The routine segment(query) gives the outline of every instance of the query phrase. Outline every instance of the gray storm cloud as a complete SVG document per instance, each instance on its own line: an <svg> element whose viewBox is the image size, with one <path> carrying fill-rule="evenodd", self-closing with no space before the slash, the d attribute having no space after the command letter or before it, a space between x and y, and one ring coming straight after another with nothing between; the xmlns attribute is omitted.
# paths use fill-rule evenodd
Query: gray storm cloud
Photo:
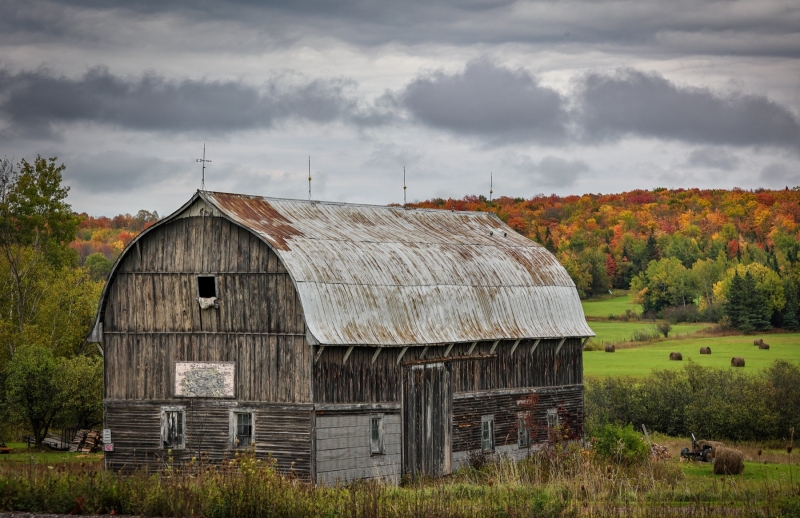
<svg viewBox="0 0 800 518"><path fill-rule="evenodd" d="M688 51L721 54L796 56L800 53L798 22L800 6L778 0L740 0L736 2L717 2L712 0L638 1L635 6L617 2L572 1L568 2L507 0L372 2L357 0L334 2L322 0L303 0L287 2L241 0L225 2L206 0L165 2L157 0L61 0L29 0L25 2L0 1L0 33L40 41L92 41L99 30L115 40L130 37L130 33L120 29L130 23L147 23L155 18L167 16L192 22L222 21L239 25L242 32L250 30L264 31L271 36L263 45L291 45L300 38L323 34L360 46L377 46L397 42L411 45L444 43L457 45L517 43L554 45L568 47L580 44L611 43L620 47L666 47L681 52ZM190 42L196 47L209 40L235 49L239 44L236 39L221 39L211 35L198 36ZM88 26L81 21L98 16L111 25L107 28ZM159 36L175 45L186 41L186 35L174 36L167 33Z"/></svg>
<svg viewBox="0 0 800 518"><path fill-rule="evenodd" d="M614 140L630 136L677 140L694 143L745 146L767 145L794 148L800 147L800 123L789 109L763 96L751 95L720 95L706 88L681 87L656 74L650 74L635 70L622 70L610 75L590 74L582 79L581 92L577 101L579 114L577 119L585 140Z"/></svg>
<svg viewBox="0 0 800 518"><path fill-rule="evenodd" d="M135 130L184 132L203 131L219 133L271 127L280 121L292 119L321 123L343 120L360 125L379 115L375 112L365 117L361 116L356 102L349 92L354 84L344 80L300 80L279 76L260 88L237 81L171 80L153 74L131 79L113 75L103 68L96 68L75 79L41 70L13 74L8 72L0 72L0 111L10 130L27 135L47 135L57 125L84 122L106 124Z"/></svg>
<svg viewBox="0 0 800 518"><path fill-rule="evenodd" d="M403 105L417 120L429 126L448 130L459 134L481 136L491 141L533 141L549 143L559 142L566 136L569 117L565 107L565 99L555 90L541 86L537 79L524 70L513 70L499 66L487 61L477 61L467 65L463 72L454 74L439 72L418 78L408 85L400 97Z"/></svg>
<svg viewBox="0 0 800 518"><path fill-rule="evenodd" d="M709 89L677 85L656 74L626 69L610 75L590 74L576 79L578 93L571 99L540 83L537 77L524 70L504 67L486 60L469 62L461 72L449 73L441 71L422 74L400 90L373 101L358 94L356 81L345 79L312 79L290 74L278 75L263 85L250 85L243 81L179 80L148 74L131 78L114 75L104 68L93 68L77 79L41 70L13 73L0 70L0 117L7 133L45 137L73 123L93 123L137 131L183 133L201 132L222 135L240 131L272 128L285 120L315 125L339 123L358 129L414 123L458 136L476 139L489 146L528 143L551 146L564 143L616 141L630 136L680 141L695 144L735 146L770 146L794 150L800 149L800 122L789 109L763 96L740 94L718 94ZM736 159L724 151L702 148L691 153L690 163L720 169L736 167Z"/></svg>

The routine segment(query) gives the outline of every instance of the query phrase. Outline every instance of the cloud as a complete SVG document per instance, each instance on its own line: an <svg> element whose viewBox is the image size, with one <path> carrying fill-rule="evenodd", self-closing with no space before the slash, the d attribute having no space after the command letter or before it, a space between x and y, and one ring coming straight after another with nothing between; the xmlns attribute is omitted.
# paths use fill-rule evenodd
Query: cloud
<svg viewBox="0 0 800 518"><path fill-rule="evenodd" d="M352 93L356 86L354 82L343 79L323 80L310 80L298 75L280 74L259 88L240 81L184 80L167 79L155 74L146 74L137 78L126 78L113 75L105 68L93 68L79 78L73 79L42 69L13 74L6 71L0 71L0 115L11 131L28 135L49 135L60 125L81 122L107 124L128 129L150 131L223 133L244 130L269 128L283 121L294 120L322 123L346 121L356 125L379 124L384 114L361 109Z"/></svg>
<svg viewBox="0 0 800 518"><path fill-rule="evenodd" d="M589 172L591 168L582 160L570 160L549 155L538 161L526 155L519 155L515 153L508 153L500 160L504 167L509 168L524 177L534 188L546 187L558 188L574 186L583 174Z"/></svg>
<svg viewBox="0 0 800 518"><path fill-rule="evenodd" d="M740 158L724 149L716 147L704 147L692 150L689 154L686 163L691 166L702 167L727 171L733 170L742 163Z"/></svg>
<svg viewBox="0 0 800 518"><path fill-rule="evenodd" d="M759 177L762 180L773 186L790 185L795 186L800 185L800 168L797 164L791 165L783 163L773 163L764 167L761 171Z"/></svg>
<svg viewBox="0 0 800 518"><path fill-rule="evenodd" d="M188 161L163 160L153 156L142 156L120 151L105 151L97 154L79 155L65 161L67 168L64 173L65 184L75 187L79 187L81 191L95 194L110 193L123 193L145 186L153 187L163 182L182 181L195 174L196 164Z"/></svg>
<svg viewBox="0 0 800 518"><path fill-rule="evenodd" d="M399 171L404 167L411 167L420 164L424 158L423 154L407 147L402 147L392 143L377 143L368 158L362 165L372 169L385 169Z"/></svg>
<svg viewBox="0 0 800 518"><path fill-rule="evenodd" d="M742 146L775 146L800 149L800 123L789 109L763 96L739 94L722 95L705 88L679 86L657 74L625 69L611 75L589 74L582 79L578 101L578 121L588 141L613 141L628 136L677 140L686 142Z"/></svg>
<svg viewBox="0 0 800 518"><path fill-rule="evenodd" d="M400 104L410 112L414 119L428 126L447 130L457 134L483 137L495 143L514 141L532 141L554 143L565 139L568 119L564 98L554 90L540 85L538 79L524 70L514 70L502 67L485 60L470 62L463 72L451 74L440 71L415 79L398 96Z"/></svg>
<svg viewBox="0 0 800 518"><path fill-rule="evenodd" d="M171 79L151 73L135 77L116 76L103 68L94 68L74 79L43 69L13 73L0 69L0 120L7 136L51 137L72 124L97 124L135 131L187 134L224 135L241 131L271 129L288 122L313 125L340 124L355 130L385 126L395 130L410 122L493 146L524 143L551 146L577 142L590 143L616 142L631 137L706 145L690 152L687 165L726 170L736 167L739 158L716 146L755 147L768 146L800 151L800 120L786 107L763 96L740 94L721 95L705 88L679 86L657 74L628 69L610 75L592 74L577 77L571 99L540 83L539 78L522 69L511 69L484 59L467 63L463 71L451 73L440 71L420 74L403 88L374 100L358 93L358 83L349 78L316 79L289 72L277 74L258 87L239 80ZM395 164L419 157L392 149ZM374 166L382 161L373 156Z"/></svg>
<svg viewBox="0 0 800 518"><path fill-rule="evenodd" d="M304 0L288 2L242 0L225 2L206 0L164 2L157 0L63 0L59 1L29 0L25 2L0 1L0 35L24 40L93 42L95 34L102 33L107 41L136 40L144 25L157 25L153 19L172 19L184 29L176 35L169 26L157 36L178 46L189 44L196 48L210 40L244 50L242 43L259 31L269 36L258 44L269 46L276 40L285 46L319 37L336 39L356 46L373 47L394 43L409 45L441 44L462 46L479 44L496 45L507 43L539 44L571 50L577 45L611 44L619 48L651 48L672 49L681 53L799 56L797 23L800 7L778 0L740 0L736 2L717 2L712 0L640 1L633 6L618 2L571 1L479 0L469 2L409 0L405 2L387 2ZM199 34L196 26L207 23L236 25L236 34L246 38L230 38L215 32ZM125 25L136 23L136 30L126 30ZM105 26L91 26L100 17Z"/></svg>

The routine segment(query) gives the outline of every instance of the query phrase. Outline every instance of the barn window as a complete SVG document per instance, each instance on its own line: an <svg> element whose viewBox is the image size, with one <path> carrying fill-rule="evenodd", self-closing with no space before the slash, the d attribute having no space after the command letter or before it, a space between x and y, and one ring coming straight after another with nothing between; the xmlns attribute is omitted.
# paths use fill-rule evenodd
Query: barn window
<svg viewBox="0 0 800 518"><path fill-rule="evenodd" d="M547 426L550 428L554 428L558 426L559 420L557 409L548 409L547 414Z"/></svg>
<svg viewBox="0 0 800 518"><path fill-rule="evenodd" d="M197 276L197 293L199 298L217 298L217 284L215 276Z"/></svg>
<svg viewBox="0 0 800 518"><path fill-rule="evenodd" d="M520 413L518 416L518 446L521 448L526 448L530 446L530 430L527 423L528 415L527 413Z"/></svg>
<svg viewBox="0 0 800 518"><path fill-rule="evenodd" d="M167 449L183 449L185 446L185 411L184 407L162 407L161 418L161 436L162 448Z"/></svg>
<svg viewBox="0 0 800 518"><path fill-rule="evenodd" d="M481 425L482 433L481 448L483 452L490 452L494 451L494 418L492 414L487 416L482 416L482 427Z"/></svg>
<svg viewBox="0 0 800 518"><path fill-rule="evenodd" d="M254 444L254 411L247 409L238 409L231 412L230 426L231 436L231 444L232 448L248 448Z"/></svg>
<svg viewBox="0 0 800 518"><path fill-rule="evenodd" d="M385 454L384 445L384 436L383 415L378 416L371 416L370 421L370 452L374 455Z"/></svg>

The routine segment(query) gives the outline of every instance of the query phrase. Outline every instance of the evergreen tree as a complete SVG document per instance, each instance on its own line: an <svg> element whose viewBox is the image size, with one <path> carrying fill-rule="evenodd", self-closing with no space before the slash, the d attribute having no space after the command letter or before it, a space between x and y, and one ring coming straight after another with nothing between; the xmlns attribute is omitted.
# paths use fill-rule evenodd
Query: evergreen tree
<svg viewBox="0 0 800 518"><path fill-rule="evenodd" d="M732 326L736 329L742 329L742 327L751 327L747 313L746 304L746 296L743 278L739 275L737 270L732 278L726 300L723 307L725 314L729 317Z"/></svg>
<svg viewBox="0 0 800 518"><path fill-rule="evenodd" d="M738 330L746 333L758 330L765 330L771 328L770 320L771 316L765 295L756 285L756 280L749 271L742 277L736 272L732 278L726 302L724 306L725 313L730 318L732 326Z"/></svg>
<svg viewBox="0 0 800 518"><path fill-rule="evenodd" d="M643 257L643 261L641 266L643 270L646 269L649 264L651 260L658 260L659 256L656 239L652 230L649 235L647 240Z"/></svg>
<svg viewBox="0 0 800 518"><path fill-rule="evenodd" d="M551 252L551 253L555 253L556 249L552 237L551 232L549 227L546 228L544 244L545 248Z"/></svg>
<svg viewBox="0 0 800 518"><path fill-rule="evenodd" d="M786 298L786 303L782 315L782 324L783 328L791 330L797 330L800 326L800 322L798 322L798 302L797 285L790 277L784 280L784 290Z"/></svg>
<svg viewBox="0 0 800 518"><path fill-rule="evenodd" d="M744 281L746 287L746 291L749 295L749 299L748 304L744 307L747 311L750 324L755 330L761 331L766 330L771 328L771 313L765 294L757 288L755 279L749 271L745 274Z"/></svg>

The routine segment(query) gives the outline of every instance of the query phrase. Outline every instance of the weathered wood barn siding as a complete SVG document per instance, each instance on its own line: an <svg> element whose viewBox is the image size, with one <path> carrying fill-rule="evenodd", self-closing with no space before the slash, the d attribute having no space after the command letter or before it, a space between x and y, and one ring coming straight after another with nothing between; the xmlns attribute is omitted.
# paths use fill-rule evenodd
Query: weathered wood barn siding
<svg viewBox="0 0 800 518"><path fill-rule="evenodd" d="M315 401L322 403L363 403L400 402L404 363L424 358L432 360L443 357L449 347L448 357L467 356L471 348L471 355L489 355L496 341L479 342L473 349L472 343L438 346L409 348L398 363L401 348L385 348L372 363L376 348L355 348L344 363L347 347L327 347L313 368L313 377ZM450 362L453 393L520 388L574 385L583 384L582 341L579 337L565 340L559 352L555 353L560 340L541 340L532 354L531 349L536 340L521 340L512 355L511 350L516 340L501 340L494 349L492 358Z"/></svg>
<svg viewBox="0 0 800 518"><path fill-rule="evenodd" d="M311 419L310 350L306 343L303 312L293 283L281 261L269 247L249 231L221 217L195 216L178 218L145 234L124 257L109 285L103 320L106 426L112 429L115 451L107 456L110 467L117 468L165 456L160 446L160 410L163 405L186 405L186 449L171 452L175 460L197 456L199 447L219 458L229 451L229 409L237 405L254 408L257 452L272 453L282 466L310 475ZM235 396L233 400L173 398L176 361L235 361ZM219 307L201 310L197 301L196 275L216 275Z"/></svg>

